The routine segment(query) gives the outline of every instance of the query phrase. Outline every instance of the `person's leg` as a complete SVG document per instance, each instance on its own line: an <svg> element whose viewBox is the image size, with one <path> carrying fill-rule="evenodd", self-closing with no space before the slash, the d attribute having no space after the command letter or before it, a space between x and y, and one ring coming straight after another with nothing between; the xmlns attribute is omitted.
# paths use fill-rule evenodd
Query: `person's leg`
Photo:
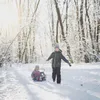
<svg viewBox="0 0 100 100"><path fill-rule="evenodd" d="M55 82L56 76L56 68L52 68L52 76L53 82Z"/></svg>
<svg viewBox="0 0 100 100"><path fill-rule="evenodd" d="M60 72L61 68L59 67L57 67L57 83L60 84L61 82L61 70Z"/></svg>

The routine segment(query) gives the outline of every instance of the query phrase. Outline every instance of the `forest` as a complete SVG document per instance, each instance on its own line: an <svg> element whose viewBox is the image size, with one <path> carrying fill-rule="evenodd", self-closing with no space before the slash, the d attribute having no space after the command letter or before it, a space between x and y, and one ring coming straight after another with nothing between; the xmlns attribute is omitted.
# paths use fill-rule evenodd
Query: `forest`
<svg viewBox="0 0 100 100"><path fill-rule="evenodd" d="M100 0L0 0L0 100L100 100Z"/></svg>
<svg viewBox="0 0 100 100"><path fill-rule="evenodd" d="M0 3L0 14L1 12L0 21L0 62L3 63L9 62L14 63L33 63L37 62L40 63L44 61L45 61L52 51L54 51L54 45L58 43L63 53L71 63L78 63L83 62L87 63L94 62L99 62L100 60L100 0L1 0Z"/></svg>

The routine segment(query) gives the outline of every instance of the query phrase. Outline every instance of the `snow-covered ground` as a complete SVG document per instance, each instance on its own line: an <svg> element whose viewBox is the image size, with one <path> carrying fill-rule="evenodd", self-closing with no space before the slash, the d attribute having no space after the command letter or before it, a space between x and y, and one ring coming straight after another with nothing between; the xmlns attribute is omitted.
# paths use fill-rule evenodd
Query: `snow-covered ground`
<svg viewBox="0 0 100 100"><path fill-rule="evenodd" d="M20 64L15 64L11 67L5 68L1 68L0 71L0 100L100 100L100 63L95 63L91 64L78 64L80 65L75 64L71 67L70 67L66 64L62 64L62 83L59 85L55 83L52 82L51 75L51 66L50 64L40 65L41 67L45 69L45 72L47 76L47 81L43 82L33 82L30 76L31 76L31 73L34 68L35 65L33 64L28 64L24 65Z"/></svg>

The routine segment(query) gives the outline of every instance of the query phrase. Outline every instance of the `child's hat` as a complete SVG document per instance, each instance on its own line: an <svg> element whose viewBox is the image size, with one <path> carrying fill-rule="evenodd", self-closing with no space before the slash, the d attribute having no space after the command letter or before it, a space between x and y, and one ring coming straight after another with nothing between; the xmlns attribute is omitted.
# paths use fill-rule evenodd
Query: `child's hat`
<svg viewBox="0 0 100 100"><path fill-rule="evenodd" d="M55 50L57 47L59 50L59 44L56 44L55 46Z"/></svg>

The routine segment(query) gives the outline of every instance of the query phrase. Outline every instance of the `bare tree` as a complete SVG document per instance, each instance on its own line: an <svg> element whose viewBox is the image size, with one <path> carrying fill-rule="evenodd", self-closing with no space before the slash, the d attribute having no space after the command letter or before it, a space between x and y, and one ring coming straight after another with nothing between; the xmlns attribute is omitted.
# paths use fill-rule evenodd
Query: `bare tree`
<svg viewBox="0 0 100 100"><path fill-rule="evenodd" d="M65 42L67 46L67 54L69 58L71 61L72 62L73 62L72 57L70 52L70 48L69 44L66 39L64 31L63 22L61 16L60 10L58 6L57 0L54 0L55 5L58 18L60 24L61 30L61 32L63 39Z"/></svg>

